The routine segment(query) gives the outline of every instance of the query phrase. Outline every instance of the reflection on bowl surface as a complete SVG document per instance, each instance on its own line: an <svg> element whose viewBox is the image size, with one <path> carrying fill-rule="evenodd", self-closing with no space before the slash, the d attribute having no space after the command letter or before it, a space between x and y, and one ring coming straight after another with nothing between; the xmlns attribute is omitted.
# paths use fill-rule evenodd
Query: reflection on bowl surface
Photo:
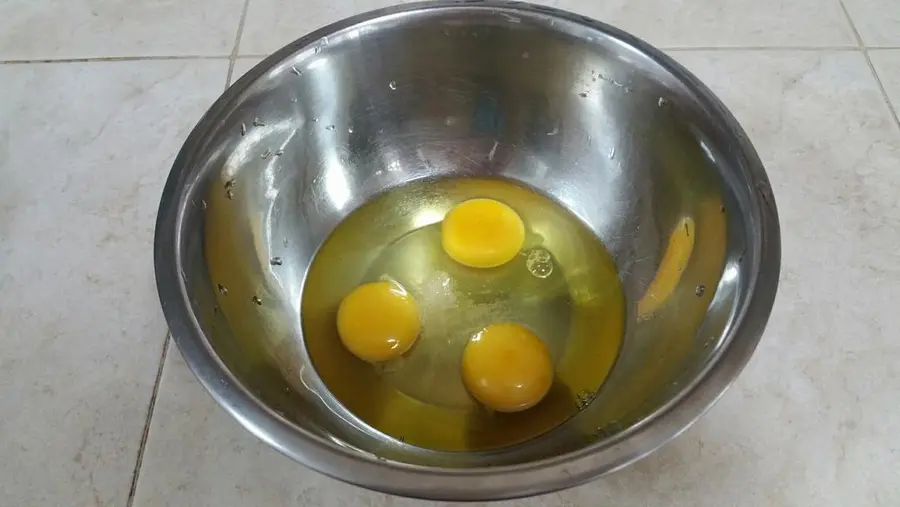
<svg viewBox="0 0 900 507"><path fill-rule="evenodd" d="M287 455L322 472L362 486L403 495L452 500L509 498L564 488L617 469L647 454L682 431L719 397L753 353L774 301L780 263L779 230L774 200L761 163L735 120L702 84L663 54L626 34L591 20L548 8L500 2L433 2L391 8L346 20L313 33L271 56L229 89L198 124L176 160L160 205L154 253L160 296L175 341L201 382L241 424ZM472 399L460 378L460 358L468 340L481 328L498 321L520 322L547 345L556 379L539 405L519 413L493 414ZM422 332L407 354L375 366L359 361L340 345L335 314L342 298L360 283L386 279L407 289L419 304ZM442 249L440 222L453 205L478 196L500 200L520 215L527 231L521 253L499 267L481 270L451 261Z"/></svg>

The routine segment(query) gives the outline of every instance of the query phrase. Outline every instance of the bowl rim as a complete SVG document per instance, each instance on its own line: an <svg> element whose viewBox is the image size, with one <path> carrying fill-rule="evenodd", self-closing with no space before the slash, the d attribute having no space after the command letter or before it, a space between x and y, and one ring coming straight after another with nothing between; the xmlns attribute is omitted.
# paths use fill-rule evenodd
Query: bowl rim
<svg viewBox="0 0 900 507"><path fill-rule="evenodd" d="M658 49L636 37L597 20L554 8L499 0L442 0L403 4L362 13L320 28L276 51L229 87L199 120L175 158L160 200L154 239L154 263L158 293L171 336L194 375L217 402L247 430L288 457L326 475L365 488L408 497L439 500L500 500L547 493L575 486L620 469L644 457L683 432L712 406L737 377L755 350L774 305L781 265L780 227L773 193L762 163L745 132L721 101L689 71ZM271 410L241 384L212 349L191 307L182 273L181 234L186 198L192 186L190 161L222 114L258 77L293 54L337 32L359 24L402 13L445 9L489 10L496 13L537 15L572 23L614 39L648 56L688 87L733 138L751 186L748 202L755 215L747 227L755 227L756 251L747 286L748 299L734 319L719 356L679 396L618 436L564 454L523 464L461 469L420 466L385 460L319 436L297 426Z"/></svg>

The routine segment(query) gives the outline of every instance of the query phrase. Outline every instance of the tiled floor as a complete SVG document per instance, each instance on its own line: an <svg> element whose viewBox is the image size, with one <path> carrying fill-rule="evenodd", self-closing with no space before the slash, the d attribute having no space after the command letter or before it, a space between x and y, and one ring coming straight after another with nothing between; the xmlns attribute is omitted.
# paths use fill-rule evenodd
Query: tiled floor
<svg viewBox="0 0 900 507"><path fill-rule="evenodd" d="M240 429L197 384L173 346L164 351L165 325L156 300L151 261L152 229L161 187L174 154L194 122L223 89L233 60L235 78L266 54L322 23L390 2L386 0L80 0L6 0L0 6L0 440L0 506L24 506L416 506L435 505L365 492L320 476L288 461ZM611 477L559 494L502 504L508 506L595 506L700 507L815 506L900 506L900 315L896 308L900 266L900 125L889 101L900 109L900 2L893 0L561 0L546 2L614 23L664 48L708 83L728 104L751 135L769 171L780 207L784 246L783 272L777 304L761 348L737 383L706 417L662 451Z"/></svg>

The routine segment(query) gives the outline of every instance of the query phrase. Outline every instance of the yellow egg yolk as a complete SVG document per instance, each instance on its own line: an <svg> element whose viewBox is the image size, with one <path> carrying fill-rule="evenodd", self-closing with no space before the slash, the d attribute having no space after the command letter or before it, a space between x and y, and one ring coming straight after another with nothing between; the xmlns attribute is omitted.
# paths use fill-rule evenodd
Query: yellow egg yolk
<svg viewBox="0 0 900 507"><path fill-rule="evenodd" d="M361 285L348 294L340 303L337 314L337 327L340 338L345 347L354 355L363 360L370 362L381 362L396 358L408 351L414 343L420 331L419 311L417 301L399 285L389 282L375 282Z"/></svg>
<svg viewBox="0 0 900 507"><path fill-rule="evenodd" d="M522 248L525 237L525 229L523 221L515 211L505 204L492 199L480 198L465 201L454 207L444 218L441 229L443 250L455 261L466 266L481 268L489 268L499 266L512 260Z"/></svg>
<svg viewBox="0 0 900 507"><path fill-rule="evenodd" d="M535 335L523 326L511 323L501 323L488 326L471 340L464 349L461 368L463 381L468 390L479 402L499 412L516 412L528 409L540 402L550 389L554 375L550 354L545 344Z"/></svg>

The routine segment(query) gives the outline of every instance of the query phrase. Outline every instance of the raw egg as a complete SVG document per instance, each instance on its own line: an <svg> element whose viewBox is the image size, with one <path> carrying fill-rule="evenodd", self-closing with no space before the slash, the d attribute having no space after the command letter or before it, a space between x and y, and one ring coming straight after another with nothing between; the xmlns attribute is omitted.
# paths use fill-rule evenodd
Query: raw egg
<svg viewBox="0 0 900 507"><path fill-rule="evenodd" d="M340 303L337 314L337 323L338 333L343 344L352 354L363 360L370 362L381 362L396 358L408 351L417 339L420 331L419 309L416 300L398 284L385 281L362 284L348 294Z"/></svg>
<svg viewBox="0 0 900 507"><path fill-rule="evenodd" d="M465 201L455 206L444 218L441 228L442 247L454 261L467 266L481 268L497 267L512 260L522 248L525 237L525 229L523 221L513 209L504 203L492 199L478 198Z"/></svg>
<svg viewBox="0 0 900 507"><path fill-rule="evenodd" d="M499 412L516 412L525 410L537 404L549 392L554 376L552 362L548 349L542 340L525 327L514 323L491 324L474 337L466 346L463 353L461 368L464 384L473 397L486 406Z"/></svg>

